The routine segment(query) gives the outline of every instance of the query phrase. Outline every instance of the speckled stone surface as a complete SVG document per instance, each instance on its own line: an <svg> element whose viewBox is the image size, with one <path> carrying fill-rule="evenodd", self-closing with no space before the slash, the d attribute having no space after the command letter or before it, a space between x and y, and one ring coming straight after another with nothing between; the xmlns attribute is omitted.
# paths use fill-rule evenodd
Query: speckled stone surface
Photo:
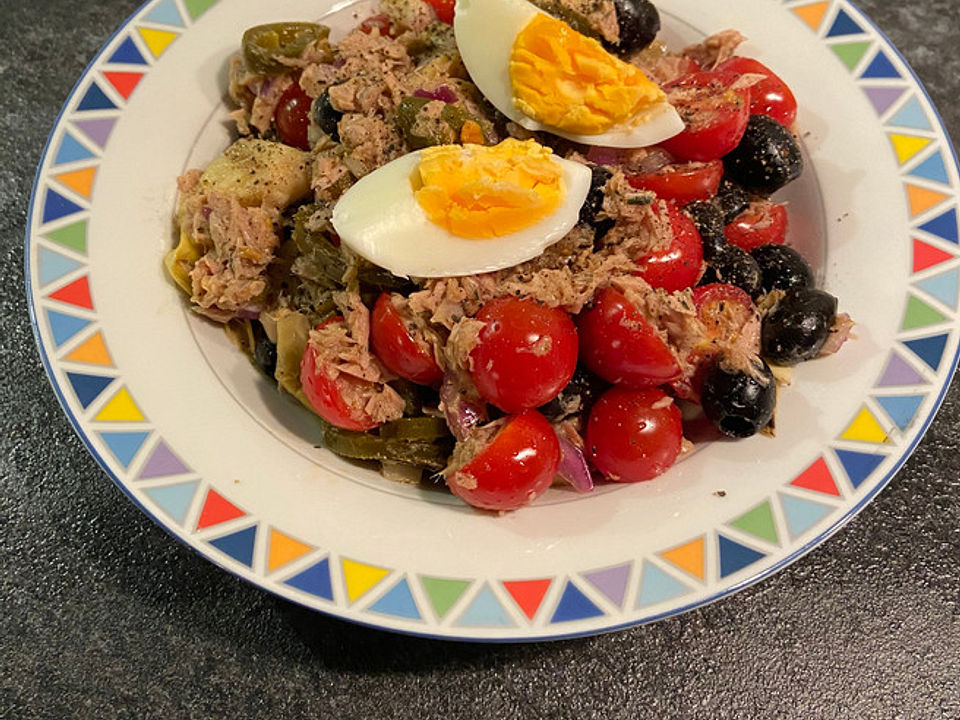
<svg viewBox="0 0 960 720"><path fill-rule="evenodd" d="M0 559L0 717L5 718L509 718L725 718L958 720L960 711L960 387L956 383L919 449L887 490L833 539L785 571L734 597L657 625L590 639L523 646L472 646L406 638L352 626L290 605L235 579L176 543L124 498L87 454L59 408L36 355L23 293L22 248L25 216L34 170L54 118L80 72L122 18L136 10L137 0L0 0L0 278ZM957 0L863 1L861 5L904 52L938 104L953 138L960 138L960 63Z"/></svg>

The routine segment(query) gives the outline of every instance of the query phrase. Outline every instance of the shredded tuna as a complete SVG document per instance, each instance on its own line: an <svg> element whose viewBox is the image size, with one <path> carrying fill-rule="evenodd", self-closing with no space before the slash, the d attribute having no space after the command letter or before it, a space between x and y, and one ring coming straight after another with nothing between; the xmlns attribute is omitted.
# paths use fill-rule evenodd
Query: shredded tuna
<svg viewBox="0 0 960 720"><path fill-rule="evenodd" d="M354 76L341 83L329 86L329 95L332 107L342 112L355 112L367 114L377 112L388 112L394 109L403 97L404 93L400 82L391 71L375 74Z"/></svg>
<svg viewBox="0 0 960 720"><path fill-rule="evenodd" d="M471 353L478 343L480 334L485 326L483 322L470 318L464 318L455 324L452 329L445 345L443 357L448 370L458 371L462 370L473 371L473 364Z"/></svg>
<svg viewBox="0 0 960 720"><path fill-rule="evenodd" d="M712 70L719 64L733 56L738 48L747 38L736 30L728 29L712 35L699 44L691 45L683 49L683 55L689 57L698 63L704 71Z"/></svg>
<svg viewBox="0 0 960 720"><path fill-rule="evenodd" d="M591 2L590 10L586 15L588 22L606 41L617 44L620 40L620 29L617 17L615 4L610 0L602 0L599 2Z"/></svg>
<svg viewBox="0 0 960 720"><path fill-rule="evenodd" d="M412 62L404 46L394 39L381 35L375 31L369 34L355 29L336 46L334 63L319 63L308 65L301 74L300 85L309 96L318 98L328 87L351 81L372 89L381 83L380 91L389 94L390 84L383 79L388 74L401 78L412 70Z"/></svg>
<svg viewBox="0 0 960 720"><path fill-rule="evenodd" d="M609 43L616 44L620 39L620 27L617 19L615 3L611 0L539 0L534 3L549 13L562 18L571 14L575 17L581 18L581 24L585 21L587 32L598 36ZM578 31L582 30L577 26Z"/></svg>
<svg viewBox="0 0 960 720"><path fill-rule="evenodd" d="M818 356L823 357L838 352L845 342L855 336L853 330L856 324L847 313L841 313L836 316L834 324L828 337Z"/></svg>
<svg viewBox="0 0 960 720"><path fill-rule="evenodd" d="M264 77L253 84L255 95L250 111L248 124L261 132L265 132L269 129L279 101L288 88L293 84L293 79L289 74L276 77Z"/></svg>
<svg viewBox="0 0 960 720"><path fill-rule="evenodd" d="M692 351L708 341L706 329L700 320L693 302L691 289L669 294L662 290L654 290L641 278L633 276L625 276L614 281L613 286L623 294L661 335L675 353L682 366L686 363Z"/></svg>
<svg viewBox="0 0 960 720"><path fill-rule="evenodd" d="M198 185L203 174L203 171L198 169L192 169L177 178L178 191L183 195L187 195L193 192Z"/></svg>
<svg viewBox="0 0 960 720"><path fill-rule="evenodd" d="M273 257L279 241L270 215L261 208L245 208L232 196L214 191L205 196L187 195L182 206L193 216L184 219L192 240L207 252L196 262L190 273L192 292L191 300L218 320L226 314L233 315L248 306L266 290L264 274ZM192 175L181 183L194 190L196 186Z"/></svg>
<svg viewBox="0 0 960 720"><path fill-rule="evenodd" d="M364 411L375 423L381 424L402 418L405 405L403 398L390 385L375 385L373 390L366 397L366 402L363 407Z"/></svg>
<svg viewBox="0 0 960 720"><path fill-rule="evenodd" d="M248 116L246 111L242 109L238 109L229 113L228 117L235 122L238 133L243 136L247 136L252 132L248 120Z"/></svg>
<svg viewBox="0 0 960 720"><path fill-rule="evenodd" d="M344 162L354 176L359 178L403 154L404 146L402 139L396 127L377 116L364 115L356 113L350 113L343 116L339 124L341 141L348 152Z"/></svg>
<svg viewBox="0 0 960 720"><path fill-rule="evenodd" d="M235 114L231 113L232 117L240 116L237 122L238 131L242 134L249 134L249 113L255 98L256 94L249 86L259 78L248 71L241 56L237 55L231 58L229 68L229 78L228 93L230 98L239 108ZM246 133L241 131L241 127L246 129Z"/></svg>
<svg viewBox="0 0 960 720"><path fill-rule="evenodd" d="M583 450L586 444L580 432L580 424L577 418L567 418L553 425L558 434L562 435L574 445L578 449ZM576 410L571 411L576 413Z"/></svg>
<svg viewBox="0 0 960 720"><path fill-rule="evenodd" d="M651 408L656 409L663 409L671 406L674 402L672 398L668 396L665 396L651 405Z"/></svg>
<svg viewBox="0 0 960 720"><path fill-rule="evenodd" d="M456 141L457 137L455 132L451 126L441 118L442 113L447 104L439 100L431 100L425 104L417 114L411 129L411 135L424 138L438 139L444 141L438 144L450 144Z"/></svg>
<svg viewBox="0 0 960 720"><path fill-rule="evenodd" d="M370 313L356 289L333 293L333 299L343 314L348 331L352 338L361 346L368 346L370 334Z"/></svg>
<svg viewBox="0 0 960 720"><path fill-rule="evenodd" d="M382 0L379 4L380 11L389 16L395 24L405 31L420 35L432 24L436 22L436 14L428 3L422 2L410 2L406 0Z"/></svg>
<svg viewBox="0 0 960 720"><path fill-rule="evenodd" d="M642 66L642 68L648 76L659 84L662 85L677 79L690 72L690 67L689 58L684 55L679 55L671 53L665 53L654 62Z"/></svg>
<svg viewBox="0 0 960 720"><path fill-rule="evenodd" d="M271 58L279 64L286 66L292 69L302 69L312 64L321 63L329 63L332 59L332 54L327 38L322 38L308 44L298 57L288 57L281 55L275 55Z"/></svg>
<svg viewBox="0 0 960 720"><path fill-rule="evenodd" d="M355 292L335 293L335 299L344 315L344 322L329 322L311 331L307 344L316 352L318 368L334 381L341 374L352 378L353 382L342 382L340 386L344 399L350 407L363 410L375 422L380 423L402 418L405 405L402 397L386 383L392 377L369 350L369 312Z"/></svg>
<svg viewBox="0 0 960 720"><path fill-rule="evenodd" d="M475 477L460 471L465 467L494 441L497 435L506 423L506 418L502 418L474 428L463 439L457 441L447 467L442 472L448 483L454 482L467 489L472 489L476 487Z"/></svg>
<svg viewBox="0 0 960 720"><path fill-rule="evenodd" d="M342 155L316 155L313 160L312 167L312 177L311 184L318 202L326 202L335 200L343 193L351 178L350 172L345 164Z"/></svg>
<svg viewBox="0 0 960 720"><path fill-rule="evenodd" d="M607 184L600 218L614 219L615 223L604 238L602 243L607 247L616 247L630 258L637 259L653 251L667 246L673 239L673 233L669 220L665 203L656 200L652 194L632 188L627 181L623 171L616 171Z"/></svg>
<svg viewBox="0 0 960 720"><path fill-rule="evenodd" d="M525 128L511 121L505 124L507 133L510 137L522 140L534 139L538 136L533 132Z"/></svg>
<svg viewBox="0 0 960 720"><path fill-rule="evenodd" d="M610 247L594 253L592 230L578 225L564 238L535 259L514 267L492 273L463 277L433 279L426 281L423 290L413 293L409 298L410 306L415 312L428 314L432 322L450 329L463 318L474 315L482 304L494 298L509 295L532 298L552 307L560 307L575 315L589 302L598 288L608 284L612 279L637 270L633 260L618 248Z"/></svg>
<svg viewBox="0 0 960 720"><path fill-rule="evenodd" d="M441 368L447 367L447 361L444 354L445 342L436 329L423 314L413 312L406 297L398 293L391 293L390 301L407 327L413 340L426 352L432 355Z"/></svg>

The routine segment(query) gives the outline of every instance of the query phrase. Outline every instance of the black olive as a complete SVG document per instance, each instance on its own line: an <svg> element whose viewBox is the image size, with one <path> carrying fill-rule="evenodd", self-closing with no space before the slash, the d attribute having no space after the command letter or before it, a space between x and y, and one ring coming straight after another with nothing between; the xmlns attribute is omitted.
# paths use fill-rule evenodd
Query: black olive
<svg viewBox="0 0 960 720"><path fill-rule="evenodd" d="M817 356L828 337L836 319L837 299L831 294L812 288L795 288L790 290L763 319L761 334L762 355L776 363L783 365L793 365Z"/></svg>
<svg viewBox="0 0 960 720"><path fill-rule="evenodd" d="M801 175L804 165L799 146L792 133L777 121L763 115L752 115L743 138L738 146L724 158L725 172L745 189L762 194L772 194Z"/></svg>
<svg viewBox="0 0 960 720"><path fill-rule="evenodd" d="M715 204L705 201L696 201L686 206L685 211L692 219L701 238L704 260L710 262L719 255L728 244L724 232L724 223L722 214Z"/></svg>
<svg viewBox="0 0 960 720"><path fill-rule="evenodd" d="M613 0L619 31L619 39L616 44L606 43L609 49L620 55L627 55L645 48L653 42L661 27L660 16L655 6L648 0Z"/></svg>
<svg viewBox="0 0 960 720"><path fill-rule="evenodd" d="M599 165L591 167L592 176L590 189L586 199L580 209L579 221L593 227L595 243L599 243L616 222L611 218L600 219L596 218L602 209L606 185L612 176L612 172L604 167Z"/></svg>
<svg viewBox="0 0 960 720"><path fill-rule="evenodd" d="M259 322L253 322L252 327L254 339L254 361L258 368L268 377L272 379L275 375L277 360L277 346L272 342L268 338L265 331Z"/></svg>
<svg viewBox="0 0 960 720"><path fill-rule="evenodd" d="M761 377L739 370L728 369L722 357L709 368L703 382L701 400L704 413L723 435L742 439L754 435L768 425L775 410L777 395L776 383L770 367L760 358L753 362Z"/></svg>
<svg viewBox="0 0 960 720"><path fill-rule="evenodd" d="M717 205L721 213L725 225L731 222L749 206L751 200L749 195L738 185L728 178L724 177L721 181L717 194L713 202Z"/></svg>
<svg viewBox="0 0 960 720"><path fill-rule="evenodd" d="M577 407L573 414L588 413L598 398L609 388L610 384L579 365L573 377L555 399L537 409L552 422L557 422L570 415L569 408Z"/></svg>
<svg viewBox="0 0 960 720"><path fill-rule="evenodd" d="M343 117L343 113L333 107L331 103L328 90L325 90L314 102L314 113L315 121L319 128L335 142L340 142L338 126L339 121Z"/></svg>
<svg viewBox="0 0 960 720"><path fill-rule="evenodd" d="M605 186L612 176L612 172L603 166L596 165L590 167L592 177L589 191L583 205L581 206L579 218L580 222L595 226L597 222L596 215L601 211L605 194Z"/></svg>
<svg viewBox="0 0 960 720"><path fill-rule="evenodd" d="M725 283L734 285L741 288L753 297L759 296L761 287L761 273L756 261L745 251L738 247L731 245L726 245L712 260L707 263L707 270L700 282L701 286L712 283Z"/></svg>
<svg viewBox="0 0 960 720"><path fill-rule="evenodd" d="M809 265L799 252L785 245L767 244L755 248L751 253L760 268L762 276L762 289L765 293L774 290L786 291L795 288L804 288L813 287L814 283L813 273Z"/></svg>

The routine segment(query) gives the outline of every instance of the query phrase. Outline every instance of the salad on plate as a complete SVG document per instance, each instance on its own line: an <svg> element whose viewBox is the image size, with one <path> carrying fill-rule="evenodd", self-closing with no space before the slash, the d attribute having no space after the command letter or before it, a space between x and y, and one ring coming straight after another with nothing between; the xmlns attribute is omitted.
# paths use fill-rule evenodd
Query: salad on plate
<svg viewBox="0 0 960 720"><path fill-rule="evenodd" d="M443 486L473 506L498 511L521 508L558 482L588 493L596 482L642 482L660 476L698 441L773 433L778 389L790 383L792 365L838 351L853 327L833 296L815 286L814 273L802 255L787 244L790 209L774 195L803 172L803 155L794 131L798 101L771 68L737 53L745 37L729 29L686 48L667 48L658 38L661 17L646 0L404 0L382 0L379 9L334 43L321 23L283 22L248 28L230 65L229 90L238 139L204 169L190 170L178 179L177 245L165 258L166 268L195 311L224 326L234 341L276 385L318 416L324 447L350 459L379 462L387 478Z"/></svg>

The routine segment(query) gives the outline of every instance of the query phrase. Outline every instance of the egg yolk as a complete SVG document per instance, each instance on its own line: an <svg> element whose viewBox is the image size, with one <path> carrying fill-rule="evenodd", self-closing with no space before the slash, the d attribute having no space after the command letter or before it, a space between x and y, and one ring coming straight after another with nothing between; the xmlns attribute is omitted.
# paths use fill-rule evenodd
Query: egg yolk
<svg viewBox="0 0 960 720"><path fill-rule="evenodd" d="M642 120L642 111L665 100L665 94L635 66L619 59L605 51L599 42L578 33L563 22L540 12L519 33L514 42L509 65L509 72L515 105L522 113L539 122L570 133L586 135L600 134L631 119Z"/></svg>
<svg viewBox="0 0 960 720"><path fill-rule="evenodd" d="M456 236L475 239L501 237L533 225L555 211L566 195L562 167L551 158L552 151L532 140L522 141L510 138L495 146L467 145L445 145L426 148L421 153L420 163L411 180L417 201L432 222L443 227Z"/></svg>

